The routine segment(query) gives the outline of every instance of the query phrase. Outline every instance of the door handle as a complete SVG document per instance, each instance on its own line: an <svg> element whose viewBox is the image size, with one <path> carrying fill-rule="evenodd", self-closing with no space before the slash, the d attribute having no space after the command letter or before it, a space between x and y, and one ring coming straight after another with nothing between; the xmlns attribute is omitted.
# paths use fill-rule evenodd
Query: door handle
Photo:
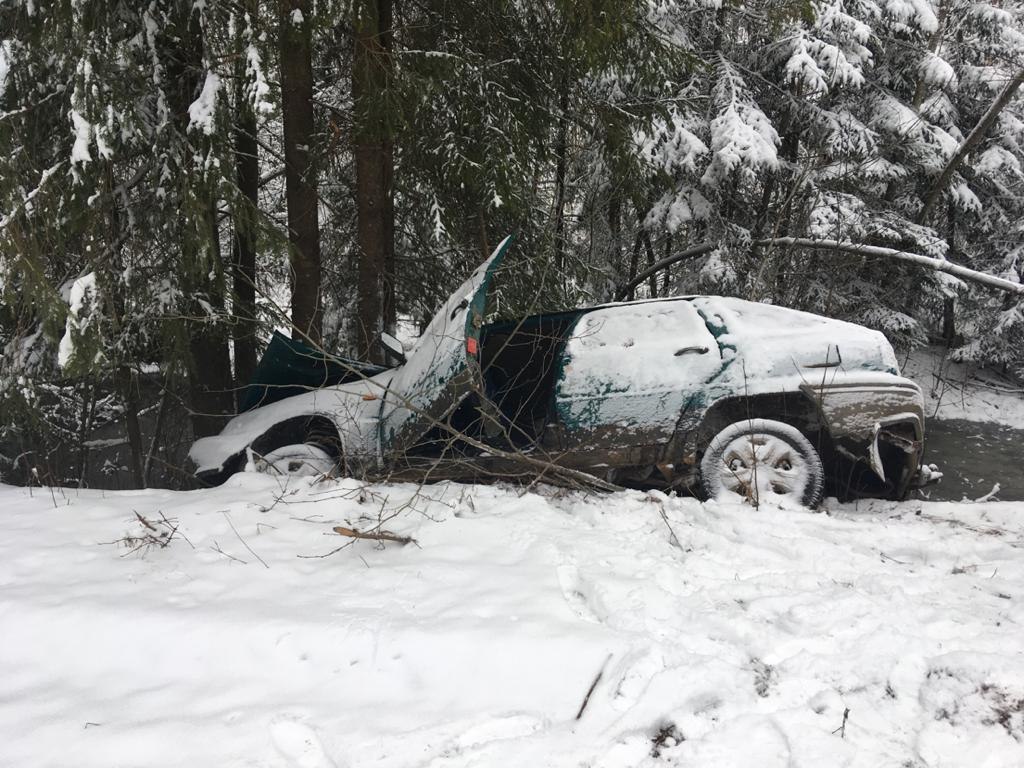
<svg viewBox="0 0 1024 768"><path fill-rule="evenodd" d="M678 357L690 353L705 354L709 352L709 348L705 346L691 346L682 348L675 352L674 356Z"/></svg>

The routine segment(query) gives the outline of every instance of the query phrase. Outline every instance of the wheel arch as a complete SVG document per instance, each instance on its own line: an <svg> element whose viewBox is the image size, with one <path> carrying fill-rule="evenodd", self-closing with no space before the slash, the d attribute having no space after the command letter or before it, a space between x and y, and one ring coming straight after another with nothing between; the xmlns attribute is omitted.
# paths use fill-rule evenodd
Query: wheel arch
<svg viewBox="0 0 1024 768"><path fill-rule="evenodd" d="M319 414L308 414L292 417L276 423L249 444L254 453L261 455L288 445L300 443L312 443L322 448L335 458L344 459L344 448L338 428L329 417Z"/></svg>
<svg viewBox="0 0 1024 768"><path fill-rule="evenodd" d="M789 391L760 394L732 396L717 400L707 409L700 423L690 438L691 444L698 455L703 453L716 435L731 424L747 419L768 419L781 422L794 427L807 437L822 456L832 448L832 442L828 427L822 418L819 407L806 393L799 391Z"/></svg>

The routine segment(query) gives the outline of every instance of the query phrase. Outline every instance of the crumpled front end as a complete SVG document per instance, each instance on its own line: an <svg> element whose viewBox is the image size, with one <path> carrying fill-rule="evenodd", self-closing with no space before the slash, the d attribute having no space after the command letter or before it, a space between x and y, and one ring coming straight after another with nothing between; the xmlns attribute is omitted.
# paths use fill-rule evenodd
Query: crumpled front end
<svg viewBox="0 0 1024 768"><path fill-rule="evenodd" d="M818 384L804 384L801 388L817 405L836 452L850 461L867 465L879 481L883 495L902 499L918 482L924 445L924 402L920 388L910 380L890 374L874 373L851 376L838 376Z"/></svg>
<svg viewBox="0 0 1024 768"><path fill-rule="evenodd" d="M302 425L314 420L330 425L343 460L347 463L373 463L379 459L378 418L381 401L393 372L388 371L376 376L287 398L242 414L231 420L219 435L198 439L192 447L188 455L200 480L216 483L232 472L241 470L249 447L257 451L271 450L285 444L305 442L306 436L300 432L286 435L288 425Z"/></svg>

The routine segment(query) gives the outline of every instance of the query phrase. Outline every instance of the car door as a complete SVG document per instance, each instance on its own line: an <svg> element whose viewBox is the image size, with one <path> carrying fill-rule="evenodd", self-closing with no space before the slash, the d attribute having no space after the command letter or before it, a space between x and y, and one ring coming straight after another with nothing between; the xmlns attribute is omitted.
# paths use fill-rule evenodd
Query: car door
<svg viewBox="0 0 1024 768"><path fill-rule="evenodd" d="M480 391L482 384L478 356L488 288L494 273L504 257L512 237L508 236L498 244L491 256L451 296L416 342L405 363L397 369L381 405L379 428L382 457L397 456L406 451L435 424L444 419L471 391Z"/></svg>
<svg viewBox="0 0 1024 768"><path fill-rule="evenodd" d="M564 438L564 447L570 450L653 445L670 439L685 408L701 395L705 385L721 368L722 360L718 344L694 306L687 299L608 306L587 313L580 318L567 341L555 393L556 410Z"/></svg>

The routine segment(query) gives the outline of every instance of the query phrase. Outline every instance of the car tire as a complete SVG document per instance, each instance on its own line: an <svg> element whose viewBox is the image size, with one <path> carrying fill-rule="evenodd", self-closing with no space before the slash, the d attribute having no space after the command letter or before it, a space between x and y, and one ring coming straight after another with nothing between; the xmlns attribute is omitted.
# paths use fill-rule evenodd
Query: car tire
<svg viewBox="0 0 1024 768"><path fill-rule="evenodd" d="M792 425L765 419L748 419L728 425L711 440L701 460L701 482L706 495L712 499L739 498L757 507L764 501L797 503L809 508L817 507L823 497L824 472L820 456L808 439Z"/></svg>
<svg viewBox="0 0 1024 768"><path fill-rule="evenodd" d="M256 471L276 476L299 477L319 477L335 474L339 464L338 460L321 446L314 443L301 443L285 446L275 449L262 456L254 456L254 467Z"/></svg>

